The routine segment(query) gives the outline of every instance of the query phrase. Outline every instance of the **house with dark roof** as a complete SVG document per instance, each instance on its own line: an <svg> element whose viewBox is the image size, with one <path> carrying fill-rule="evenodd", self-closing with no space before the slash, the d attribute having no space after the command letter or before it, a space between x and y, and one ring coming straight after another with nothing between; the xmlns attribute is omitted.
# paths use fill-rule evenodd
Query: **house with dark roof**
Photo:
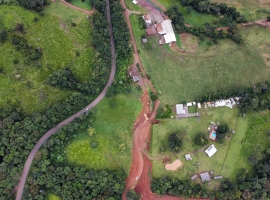
<svg viewBox="0 0 270 200"><path fill-rule="evenodd" d="M136 82L140 80L139 74L137 70L133 68L129 71L129 74L133 79L134 82Z"/></svg>

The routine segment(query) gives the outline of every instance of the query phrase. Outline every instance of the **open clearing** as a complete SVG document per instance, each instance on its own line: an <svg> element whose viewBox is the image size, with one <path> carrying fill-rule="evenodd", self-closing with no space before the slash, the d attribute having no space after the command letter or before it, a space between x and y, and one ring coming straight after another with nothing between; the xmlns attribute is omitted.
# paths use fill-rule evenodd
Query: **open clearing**
<svg viewBox="0 0 270 200"><path fill-rule="evenodd" d="M48 193L48 197L47 200L61 200L61 198L55 195L50 193L49 195Z"/></svg>
<svg viewBox="0 0 270 200"><path fill-rule="evenodd" d="M111 169L122 168L128 173L130 165L130 158L132 146L132 125L137 117L141 109L141 104L138 91L136 96L119 95L113 99L106 98L100 102L94 110L94 114L96 118L94 122L89 124L95 129L94 135L90 136L86 130L80 133L76 133L77 137L67 148L67 157L70 162L79 165L84 165L90 168L97 169ZM90 148L91 142L97 142L97 148ZM112 108L111 101L115 101L115 106ZM125 148L121 153L120 149L121 145Z"/></svg>
<svg viewBox="0 0 270 200"><path fill-rule="evenodd" d="M91 1L89 0L83 0L85 1L79 0L72 0L67 3L69 3L80 8L88 10L92 10L92 8Z"/></svg>
<svg viewBox="0 0 270 200"><path fill-rule="evenodd" d="M161 92L160 99L166 104L173 104L185 101L191 101L206 94L210 94L220 90L227 90L233 87L242 87L251 86L259 82L262 82L269 79L269 66L266 65L265 59L262 55L263 51L269 51L269 48L262 49L260 46L270 44L269 30L255 26L243 29L239 32L243 35L244 41L244 45L238 45L229 40L220 40L218 45L215 45L211 42L207 40L200 42L195 53L191 54L185 54L176 52L168 51L165 47L158 45L158 41L156 37L148 37L149 45L150 48L144 48L141 41L141 36L146 32L138 27L138 16L131 15L131 19L133 30L140 55L142 63L145 69L156 89Z"/></svg>
<svg viewBox="0 0 270 200"><path fill-rule="evenodd" d="M236 177L237 170L246 166L236 161L240 156L241 147L241 142L245 135L248 125L248 120L244 118L238 118L238 109L232 109L224 107L219 108L199 109L201 116L199 120L195 118L188 118L180 120L171 119L161 120L161 123L153 126L153 132L151 149L152 151L152 156L156 156L171 153L167 150L161 154L160 149L162 146L166 146L168 135L174 131L181 130L182 134L183 145L180 153L170 155L171 160L179 159L183 162L183 167L175 173L168 172L164 169L164 165L161 160L157 161L153 161L153 176L160 177L167 175L173 176L182 179L188 179L196 173L206 171L214 170L215 175L221 175L227 178L235 179ZM207 126L212 122L219 122L222 124L227 123L231 130L235 130L235 135L229 134L227 139L225 138L222 144L210 141L207 145L203 146L195 145L193 141L198 133L205 133L205 136L208 138ZM210 158L205 154L204 150L212 144L214 144L218 151ZM184 157L187 153L191 153L192 160L186 161ZM197 170L196 166L196 162L201 162Z"/></svg>
<svg viewBox="0 0 270 200"><path fill-rule="evenodd" d="M54 102L59 101L67 97L71 93L68 91L63 91L50 87L44 83L48 75L61 68L70 67L82 82L90 79L91 67L94 60L94 51L91 45L91 29L89 23L84 14L74 10L57 1L45 8L44 16L40 16L39 14L22 8L18 6L0 6L0 28L4 28L8 30L13 30L17 23L23 23L25 28L26 33L24 36L30 45L41 47L43 52L43 56L40 60L40 66L30 66L25 64L21 53L16 51L14 47L11 43L11 33L9 33L9 39L2 45L0 45L0 66L4 70L0 75L0 106L4 106L9 103L22 107L25 114L29 114L43 110ZM16 79L15 74L20 74L22 78ZM71 21L77 24L75 27L71 25ZM15 57L18 61L18 64L14 64ZM38 18L38 22L34 22L34 17ZM76 52L80 52L80 56L76 57Z"/></svg>

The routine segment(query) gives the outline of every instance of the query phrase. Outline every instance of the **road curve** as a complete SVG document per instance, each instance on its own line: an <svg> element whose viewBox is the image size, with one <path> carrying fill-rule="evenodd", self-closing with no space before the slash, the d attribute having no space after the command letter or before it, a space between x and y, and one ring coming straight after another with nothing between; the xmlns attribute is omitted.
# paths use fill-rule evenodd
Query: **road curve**
<svg viewBox="0 0 270 200"><path fill-rule="evenodd" d="M109 24L110 39L112 56L112 63L110 75L109 79L106 85L102 91L96 99L91 103L83 109L73 115L60 123L53 128L48 131L38 142L34 147L30 153L27 159L23 169L23 173L22 174L19 182L17 186L17 189L16 200L21 200L28 173L35 155L40 148L46 140L58 130L62 127L73 121L74 119L78 117L84 113L89 109L93 108L95 106L104 98L108 88L112 83L115 75L116 69L116 61L115 48L113 34L112 28L110 11L109 4L109 0L106 0L107 4L107 13Z"/></svg>

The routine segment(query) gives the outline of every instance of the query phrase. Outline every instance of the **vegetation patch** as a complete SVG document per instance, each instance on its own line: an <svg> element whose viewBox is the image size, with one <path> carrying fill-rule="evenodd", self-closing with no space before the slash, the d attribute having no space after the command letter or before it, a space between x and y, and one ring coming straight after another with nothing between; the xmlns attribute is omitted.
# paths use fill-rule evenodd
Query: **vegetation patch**
<svg viewBox="0 0 270 200"><path fill-rule="evenodd" d="M118 95L112 99L108 98L104 99L94 110L95 121L89 124L93 130L88 129L74 134L76 134L76 138L67 148L67 157L70 162L86 166L86 167L94 169L115 169L119 168L123 169L127 172L129 171L131 150L132 148L132 125L140 111L141 107L141 103L138 101L139 93L137 93L137 98L131 96L131 94L127 96L125 95ZM114 100L114 104L110 103ZM90 134L91 130L93 134Z"/></svg>
<svg viewBox="0 0 270 200"><path fill-rule="evenodd" d="M0 106L5 106L9 104L16 106L20 106L25 114L29 114L43 110L55 102L65 99L71 93L47 86L44 82L49 74L62 68L69 66L81 81L89 80L94 59L94 51L91 45L91 31L89 22L84 15L77 11L72 10L61 3L55 2L54 4L47 6L43 16L16 6L1 6L0 15L0 29L7 30L7 40L0 47L1 54L0 57L0 97ZM29 55L29 51L31 55L30 62L25 59L25 54ZM76 22L77 26L73 27L70 22ZM18 43L23 49L17 51ZM18 24L23 25L23 29L18 27ZM37 57L39 52L42 52L42 56ZM80 52L80 56L76 56L76 52ZM10 43L14 41L15 46ZM71 18L69 13L73 13ZM34 58L38 58L37 62Z"/></svg>
<svg viewBox="0 0 270 200"><path fill-rule="evenodd" d="M88 10L92 10L92 1L90 0L68 0L66 1L73 5L80 8Z"/></svg>

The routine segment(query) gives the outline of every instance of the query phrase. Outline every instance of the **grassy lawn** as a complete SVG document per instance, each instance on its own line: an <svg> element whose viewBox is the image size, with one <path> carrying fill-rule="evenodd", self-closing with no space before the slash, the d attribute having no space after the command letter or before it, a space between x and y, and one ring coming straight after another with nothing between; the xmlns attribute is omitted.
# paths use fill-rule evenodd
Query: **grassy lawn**
<svg viewBox="0 0 270 200"><path fill-rule="evenodd" d="M83 0L71 0L69 3L80 8L88 10L92 10L92 5L90 1L91 0L87 0L81 1Z"/></svg>
<svg viewBox="0 0 270 200"><path fill-rule="evenodd" d="M131 15L131 21L142 63L146 71L150 76L152 82L158 91L161 91L160 99L166 104L173 104L185 101L192 101L198 97L221 90L225 90L236 86L240 87L251 86L255 84L269 79L269 68L266 64L263 52L270 51L266 47L270 40L268 30L258 27L252 27L243 29L239 32L244 35L244 45L238 45L229 40L221 40L218 45L209 45L205 42L198 45L197 51L191 54L183 54L166 50L163 46L158 45L158 40L154 37L148 37L148 40L153 49L147 50L141 46L140 38L144 31L139 28L137 21L137 16ZM260 47L264 45L265 51Z"/></svg>
<svg viewBox="0 0 270 200"><path fill-rule="evenodd" d="M141 12L144 14L145 13L147 13L146 9L145 9L138 4L136 4L136 5L132 3L132 0L125 0L125 4L127 8L128 9L132 11L136 11Z"/></svg>
<svg viewBox="0 0 270 200"><path fill-rule="evenodd" d="M50 193L51 194L48 194L47 200L61 200L61 198L55 195Z"/></svg>
<svg viewBox="0 0 270 200"><path fill-rule="evenodd" d="M94 109L96 120L91 125L95 130L95 134L91 136L85 131L78 133L76 138L66 149L68 159L71 163L75 163L77 165L84 165L90 168L97 169L109 169L122 168L127 172L129 171L132 145L132 125L134 122L141 109L141 104L139 100L140 96L138 92L134 92L138 94L133 96L129 95L119 95L113 99L115 102L115 107L110 106L112 99L106 98ZM97 148L90 148L90 142L97 142ZM125 150L121 152L118 147L122 144L125 148Z"/></svg>
<svg viewBox="0 0 270 200"><path fill-rule="evenodd" d="M29 114L43 110L54 102L59 101L67 97L71 92L67 91L63 91L50 87L44 83L48 75L61 68L70 67L81 81L89 80L94 59L94 51L91 45L91 30L89 23L84 14L69 8L58 1L45 8L44 16L41 16L37 13L24 9L18 6L0 6L0 27L4 27L8 30L13 30L17 23L24 23L26 33L24 36L29 44L38 47L42 47L43 55L40 61L40 67L25 64L21 53L16 51L14 47L11 43L11 38L9 33L9 40L0 46L0 66L4 70L0 77L0 106L4 106L8 103L19 105L23 108L24 113ZM22 78L16 79L15 77L16 74L20 74ZM16 65L13 62L15 58L20 62ZM75 27L71 26L71 21L77 24ZM38 17L38 22L33 21L34 17ZM76 52L80 52L80 56L76 57Z"/></svg>
<svg viewBox="0 0 270 200"><path fill-rule="evenodd" d="M255 0L211 0L212 2L225 3L229 6L237 7L235 8L240 12L245 15L245 16L248 21L253 21L253 20L265 18L267 15L267 13L263 12L265 10L270 12L270 5L268 0L263 0L259 1Z"/></svg>
<svg viewBox="0 0 270 200"><path fill-rule="evenodd" d="M214 175L221 175L227 178L235 179L237 170L245 166L237 161L240 156L241 149L242 147L241 142L245 135L248 125L248 119L242 118L238 118L238 109L232 109L225 107L220 107L218 108L199 109L201 116L199 120L195 118L188 118L180 120L174 120L170 119L162 120L160 124L153 126L153 132L151 149L152 151L152 156L156 156L160 155L160 147L166 143L169 134L177 130L182 130L183 145L179 154L173 154L167 151L162 154L170 156L173 162L177 157L181 160L184 166L175 172L169 172L165 170L161 160L153 161L153 176L160 177L167 175L173 176L182 179L188 179L196 173L206 171L214 170ZM208 137L207 127L212 122L219 122L222 124L227 123L231 130L235 130L235 134L233 135L229 133L222 144L210 141L205 147L194 144L193 140L199 132L204 133ZM217 153L210 158L203 151L212 144L214 144L217 149ZM184 156L186 153L190 153L193 159L189 161L185 160ZM195 163L200 162L198 169Z"/></svg>

